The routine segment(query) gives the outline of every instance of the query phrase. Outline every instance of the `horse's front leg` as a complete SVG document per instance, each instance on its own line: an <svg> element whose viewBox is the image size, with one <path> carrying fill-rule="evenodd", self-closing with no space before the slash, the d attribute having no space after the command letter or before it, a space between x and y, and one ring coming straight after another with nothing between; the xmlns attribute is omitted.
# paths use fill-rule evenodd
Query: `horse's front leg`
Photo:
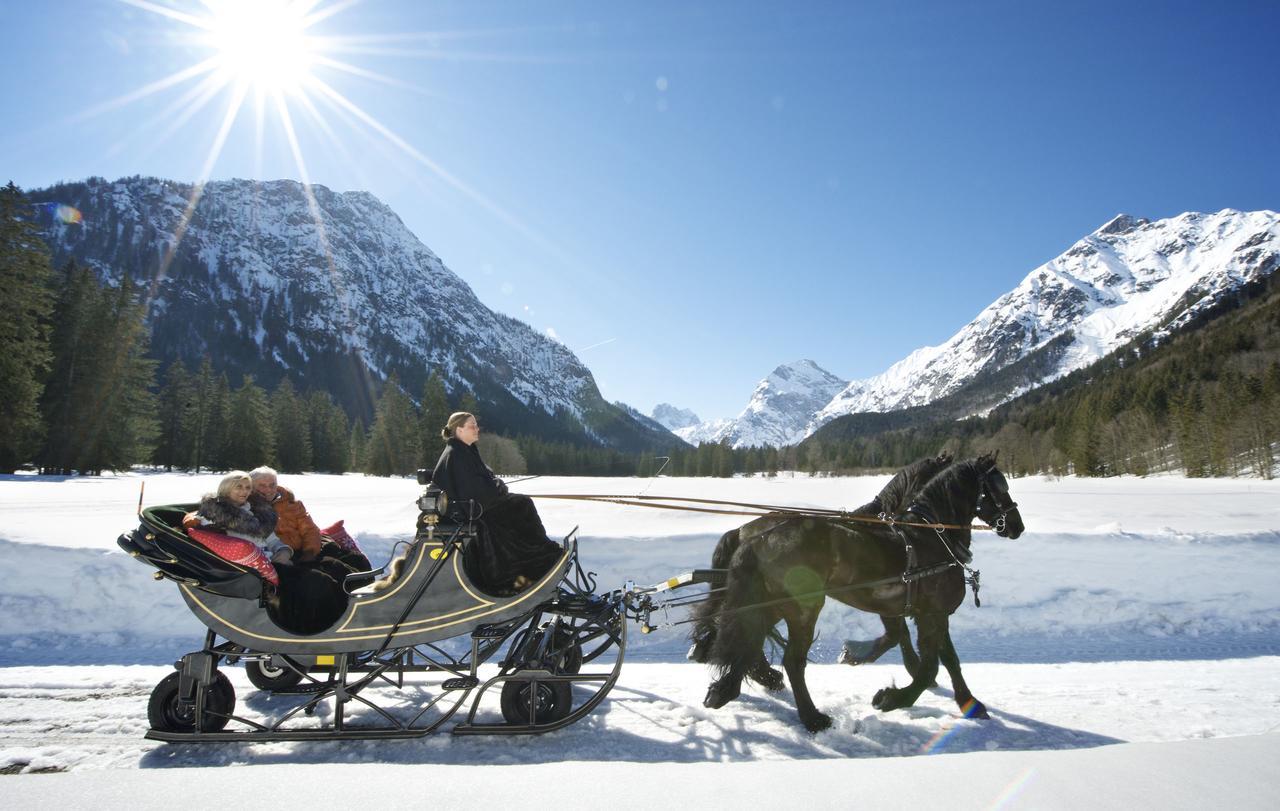
<svg viewBox="0 0 1280 811"><path fill-rule="evenodd" d="M912 674L913 678L910 684L903 688L891 687L883 688L876 693L872 702L873 706L882 711L888 711L913 705L923 691L934 684L937 673L942 639L946 630L946 615L926 615L917 618L918 643L920 660L917 668Z"/></svg>
<svg viewBox="0 0 1280 811"><path fill-rule="evenodd" d="M961 673L960 662L949 632L949 622L944 618L940 648L940 660L945 667L951 680L955 699L965 717L970 718L988 719L990 716L984 704L973 696Z"/></svg>
<svg viewBox="0 0 1280 811"><path fill-rule="evenodd" d="M783 657L783 665L791 685L798 713L807 730L816 733L829 728L833 719L817 709L810 696L804 676L808 653L812 644L816 622L822 603L813 607L805 608L797 605L789 606L784 615L788 628L788 638Z"/></svg>

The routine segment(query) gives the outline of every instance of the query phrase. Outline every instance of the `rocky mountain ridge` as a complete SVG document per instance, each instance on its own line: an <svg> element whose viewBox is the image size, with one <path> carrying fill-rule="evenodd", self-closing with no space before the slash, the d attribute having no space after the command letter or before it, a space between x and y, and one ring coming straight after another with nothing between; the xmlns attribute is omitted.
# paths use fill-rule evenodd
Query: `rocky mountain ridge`
<svg viewBox="0 0 1280 811"><path fill-rule="evenodd" d="M367 419L383 382L392 373L415 400L431 370L441 376L451 396L474 392L491 428L632 450L676 442L665 430L603 400L590 372L569 349L520 321L491 310L384 204L367 192L338 192L288 181L257 182L236 180L207 183L202 190L171 181L135 176L111 182L100 178L34 191L32 199L52 199L79 208L84 220L74 225L48 216L43 224L57 267L72 258L114 283L127 273L147 289L153 352L165 363L180 358L193 368L206 353L236 382L245 373L270 386L287 374L301 388L327 389L354 414Z"/></svg>
<svg viewBox="0 0 1280 811"><path fill-rule="evenodd" d="M920 348L876 377L846 382L820 407L807 412L803 398L776 398L770 382L777 370L760 383L744 411L732 420L707 423L677 432L690 441L727 441L736 446L793 444L832 420L848 414L895 412L944 400L956 403L956 417L984 410L1090 364L1139 335L1149 333L1156 337L1174 331L1245 285L1270 275L1280 266L1280 215L1270 211L1242 212L1228 209L1212 214L1190 212L1157 222L1120 214L1053 260L1033 269L1014 289L1000 297L942 345ZM825 380L814 387L812 394L820 393ZM982 392L965 392L981 384Z"/></svg>

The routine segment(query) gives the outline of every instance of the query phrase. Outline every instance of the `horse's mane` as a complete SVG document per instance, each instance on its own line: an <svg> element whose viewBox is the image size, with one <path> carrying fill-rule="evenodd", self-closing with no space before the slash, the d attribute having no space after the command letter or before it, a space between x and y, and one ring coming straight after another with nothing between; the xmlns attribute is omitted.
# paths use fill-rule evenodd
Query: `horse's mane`
<svg viewBox="0 0 1280 811"><path fill-rule="evenodd" d="M879 493L876 498L881 511L891 515L900 514L908 508L911 501L921 492L922 488L940 472L952 464L952 457L947 452L934 457L925 457L902 468Z"/></svg>
<svg viewBox="0 0 1280 811"><path fill-rule="evenodd" d="M931 479L919 492L915 500L935 507L940 503L950 503L957 487L967 476L975 480L985 456L973 459L956 461ZM903 509L908 509L909 505Z"/></svg>

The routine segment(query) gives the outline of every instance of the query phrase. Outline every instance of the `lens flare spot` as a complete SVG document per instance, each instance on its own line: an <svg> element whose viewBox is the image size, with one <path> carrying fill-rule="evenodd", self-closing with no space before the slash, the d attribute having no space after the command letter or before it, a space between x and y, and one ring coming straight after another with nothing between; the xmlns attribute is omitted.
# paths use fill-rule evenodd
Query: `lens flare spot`
<svg viewBox="0 0 1280 811"><path fill-rule="evenodd" d="M815 605L823 599L822 591L824 586L822 578L812 569L806 566L800 565L790 568L785 574L783 580L784 587L789 594L798 598L801 605Z"/></svg>
<svg viewBox="0 0 1280 811"><path fill-rule="evenodd" d="M83 214L76 208L69 205L57 203L48 203L43 206L52 218L65 224L81 224L83 220Z"/></svg>

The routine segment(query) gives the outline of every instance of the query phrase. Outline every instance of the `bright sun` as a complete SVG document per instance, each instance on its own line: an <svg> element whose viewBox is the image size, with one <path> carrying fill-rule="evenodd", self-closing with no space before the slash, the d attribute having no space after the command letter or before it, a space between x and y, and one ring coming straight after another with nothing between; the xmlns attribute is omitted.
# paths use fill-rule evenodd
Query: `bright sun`
<svg viewBox="0 0 1280 811"><path fill-rule="evenodd" d="M248 108L256 117L254 157L261 167L265 138L264 119L273 112L295 164L318 228L323 228L314 197L297 124L308 125L343 153L348 152L328 121L335 115L357 130L380 136L410 158L521 230L526 230L516 220L456 178L338 90L324 76L334 72L417 91L419 87L335 57L344 53L402 54L405 43L437 40L437 32L398 32L390 34L321 34L316 25L359 4L360 0L116 0L121 4L167 19L180 34L172 38L198 61L90 109L85 115L97 115L183 85L187 89L136 131L147 135L151 147L173 136L202 110L220 98L220 123L202 126L212 139L180 224L161 267L168 267L204 189L243 109Z"/></svg>
<svg viewBox="0 0 1280 811"><path fill-rule="evenodd" d="M288 92L297 90L309 76L313 58L305 31L309 24L305 12L306 4L284 0L226 0L210 4L209 35L217 56L219 70L229 79L260 91Z"/></svg>

